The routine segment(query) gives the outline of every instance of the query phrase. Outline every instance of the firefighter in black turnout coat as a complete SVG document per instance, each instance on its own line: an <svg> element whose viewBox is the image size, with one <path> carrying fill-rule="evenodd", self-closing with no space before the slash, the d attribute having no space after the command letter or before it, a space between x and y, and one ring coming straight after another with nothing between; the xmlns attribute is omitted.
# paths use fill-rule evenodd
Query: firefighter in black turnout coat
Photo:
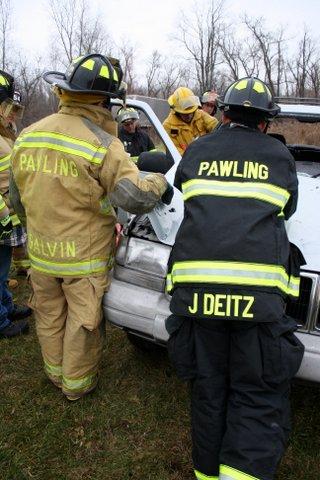
<svg viewBox="0 0 320 480"><path fill-rule="evenodd" d="M299 368L303 354L303 346L295 336L296 323L284 313L287 296L299 297L299 269L304 260L299 250L288 241L284 221L292 215L296 209L298 184L294 160L289 151L280 141L265 134L269 120L280 111L267 86L257 78L245 78L235 82L228 88L220 105L222 112L222 126L213 133L198 139L188 147L177 170L175 186L183 192L185 206L184 219L178 232L169 263L167 287L172 296L170 307L172 314L167 320L169 354L180 378L191 381L191 404L194 473L198 480L272 480L286 445L289 431L289 399L290 381Z"/></svg>

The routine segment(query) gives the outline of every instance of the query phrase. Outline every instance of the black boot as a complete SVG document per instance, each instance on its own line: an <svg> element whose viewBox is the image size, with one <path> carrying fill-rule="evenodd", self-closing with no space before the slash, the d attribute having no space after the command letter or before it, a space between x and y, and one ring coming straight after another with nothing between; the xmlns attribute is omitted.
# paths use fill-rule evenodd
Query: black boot
<svg viewBox="0 0 320 480"><path fill-rule="evenodd" d="M0 338L9 338L23 334L27 333L29 330L29 325L27 320L21 320L14 323L11 323L6 327L1 330L0 331Z"/></svg>
<svg viewBox="0 0 320 480"><path fill-rule="evenodd" d="M8 313L8 317L10 321L14 321L28 317L32 314L32 309L28 307L15 304L14 305L13 311L9 314Z"/></svg>

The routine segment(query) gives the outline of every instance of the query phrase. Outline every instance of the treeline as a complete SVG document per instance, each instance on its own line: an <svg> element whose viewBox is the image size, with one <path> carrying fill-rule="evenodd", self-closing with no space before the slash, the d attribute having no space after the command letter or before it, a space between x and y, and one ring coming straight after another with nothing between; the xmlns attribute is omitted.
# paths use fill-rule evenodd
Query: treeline
<svg viewBox="0 0 320 480"><path fill-rule="evenodd" d="M178 85L187 85L197 93L213 88L220 92L233 80L243 76L257 75L268 83L275 96L320 98L320 62L319 39L312 36L306 28L299 36L291 37L281 25L276 28L268 26L264 18L253 18L244 13L235 26L226 12L227 0L211 0L195 1L193 9L179 15L174 33L171 37L172 48L168 54L155 50L149 58L144 59L145 71L141 74L136 46L126 38L116 42L109 33L101 17L93 12L89 0L46 0L51 23L52 37L45 63L42 58L27 60L24 51L15 51L12 40L15 14L10 0L0 0L0 67L14 74L26 108L23 124L26 125L57 109L56 101L40 77L47 68L63 71L73 58L89 52L99 52L119 58L124 71L124 79L128 85L128 93L167 98Z"/></svg>

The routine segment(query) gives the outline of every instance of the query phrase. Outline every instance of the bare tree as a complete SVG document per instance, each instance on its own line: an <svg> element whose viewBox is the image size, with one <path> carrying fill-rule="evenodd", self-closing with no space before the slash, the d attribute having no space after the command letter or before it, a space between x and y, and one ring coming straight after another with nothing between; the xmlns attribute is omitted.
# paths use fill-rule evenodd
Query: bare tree
<svg viewBox="0 0 320 480"><path fill-rule="evenodd" d="M43 64L42 58L36 59L36 60L34 65L30 65L26 60L20 57L17 62L14 74L16 86L21 94L22 99L22 103L25 107L25 112L21 124L22 128L23 127L31 123L56 110L57 104L52 105L52 95L49 94L49 90L41 80L43 69L39 66Z"/></svg>
<svg viewBox="0 0 320 480"><path fill-rule="evenodd" d="M221 64L220 53L221 38L224 29L223 22L223 10L224 0L211 0L208 2L203 2L201 6L196 1L189 17L181 12L181 21L178 27L179 34L175 38L182 46L187 53L189 58L193 61L195 69L195 80L197 81L199 90L202 91L210 89L215 85L215 79L217 72L217 67Z"/></svg>
<svg viewBox="0 0 320 480"><path fill-rule="evenodd" d="M136 46L130 43L129 39L123 39L120 45L116 51L116 56L120 59L120 64L123 70L123 79L127 84L127 90L128 94L133 93L136 89L136 76L134 67L136 54Z"/></svg>
<svg viewBox="0 0 320 480"><path fill-rule="evenodd" d="M308 74L312 91L312 95L317 98L320 96L320 59L318 56L311 64L308 69Z"/></svg>
<svg viewBox="0 0 320 480"><path fill-rule="evenodd" d="M112 43L110 37L106 32L106 29L102 23L100 17L96 16L94 17L90 15L90 10L88 0L49 0L50 11L55 29L55 33L53 53L53 61L57 64L61 63L65 66L71 63L72 60L80 55L95 52L106 54L110 54L112 49Z"/></svg>
<svg viewBox="0 0 320 480"><path fill-rule="evenodd" d="M186 67L182 65L176 64L175 62L165 61L159 80L160 89L159 93L162 98L168 98L179 85L187 83L187 78L190 78Z"/></svg>
<svg viewBox="0 0 320 480"><path fill-rule="evenodd" d="M228 70L228 78L231 80L236 80L244 75L248 76L259 75L259 65L261 61L261 57L258 46L256 41L253 42L248 39L238 40L234 32L232 31L226 30L221 40L220 47L223 58Z"/></svg>
<svg viewBox="0 0 320 480"><path fill-rule="evenodd" d="M3 70L7 70L9 65L9 59L7 53L8 53L9 39L11 27L11 19L12 11L11 0L0 0L0 38L1 60L1 67Z"/></svg>
<svg viewBox="0 0 320 480"><path fill-rule="evenodd" d="M162 58L160 53L156 50L154 50L148 62L149 66L146 72L147 94L148 96L152 96L157 97L160 90L159 79L162 63Z"/></svg>
<svg viewBox="0 0 320 480"><path fill-rule="evenodd" d="M310 37L307 31L305 30L302 38L299 43L297 54L294 60L290 62L289 67L291 73L294 79L296 88L295 89L295 95L301 97L305 97L307 92L308 82L308 72L310 72L310 69L314 62L313 58L315 53L315 44L314 40Z"/></svg>
<svg viewBox="0 0 320 480"><path fill-rule="evenodd" d="M253 39L257 43L261 55L261 59L264 69L265 78L272 92L275 96L279 96L281 93L281 87L284 82L284 72L286 64L283 53L285 41L283 26L277 32L272 32L267 29L263 18L253 19L245 16L243 21L251 34Z"/></svg>

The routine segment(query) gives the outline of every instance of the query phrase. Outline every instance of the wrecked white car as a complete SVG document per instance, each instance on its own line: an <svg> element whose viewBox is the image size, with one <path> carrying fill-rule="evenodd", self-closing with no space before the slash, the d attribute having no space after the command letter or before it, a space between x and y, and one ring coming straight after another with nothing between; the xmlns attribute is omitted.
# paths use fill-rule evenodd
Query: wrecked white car
<svg viewBox="0 0 320 480"><path fill-rule="evenodd" d="M165 345L168 338L164 320L170 315L169 304L170 298L165 292L165 279L167 271L167 263L176 232L183 215L183 200L176 192L173 202L168 208L159 206L158 210L147 216L133 216L125 230L116 258L111 287L108 293L104 295L103 308L105 317L114 325L126 331L131 342L142 348L151 348L156 345ZM288 238L301 249L306 259L306 264L302 270L302 277L299 300L293 302L289 301L287 305L287 313L296 319L299 326L298 336L305 346L305 355L297 377L314 382L320 382L320 215L318 211L320 207L320 146L314 145L317 139L320 144L320 106L292 104L281 104L281 112L272 128L273 133L278 136L280 140L285 141L295 159L299 178L299 199L297 211L287 224ZM158 118L148 104L137 100L129 100L128 104L138 110L161 149L170 155L175 164L166 176L173 183L175 168L180 156L162 126Z"/></svg>

